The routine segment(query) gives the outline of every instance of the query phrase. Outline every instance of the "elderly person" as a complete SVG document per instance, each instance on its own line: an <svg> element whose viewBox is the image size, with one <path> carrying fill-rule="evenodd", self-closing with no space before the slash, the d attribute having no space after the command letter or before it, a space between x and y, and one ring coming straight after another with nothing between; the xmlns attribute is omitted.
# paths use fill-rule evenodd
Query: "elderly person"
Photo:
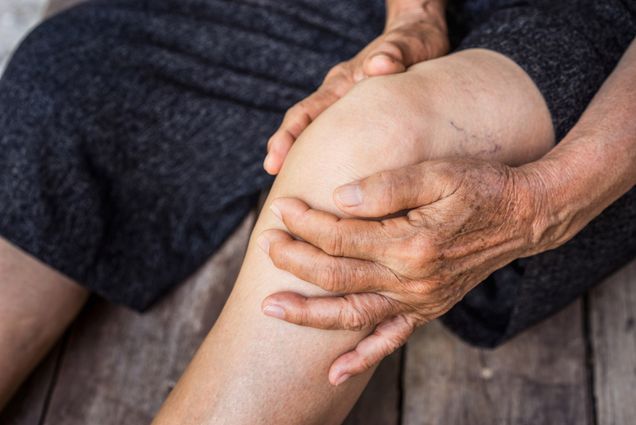
<svg viewBox="0 0 636 425"><path fill-rule="evenodd" d="M414 327L449 309L469 289L514 258L538 252L562 241L561 223L570 223L557 204L534 204L561 183L576 200L579 194L569 184L581 154L597 151L599 167L618 156L627 170L631 157L611 148L599 150L595 133L582 131L574 155L566 142L553 146L568 131L629 43L636 25L621 3L544 6L543 1L524 6L472 1L452 13L462 25L450 30L459 43L456 53L436 59L448 50L443 1L388 1L386 32L373 42L385 15L383 1L256 2L111 0L78 7L45 23L20 47L0 85L3 214L0 231L6 240L2 245L0 332L0 400L6 397L80 309L88 289L141 310L205 259L253 205L254 195L271 182L260 168L265 135L274 132L280 110L308 95L309 88L330 66L372 42L353 59L331 70L318 92L292 109L271 141L265 168L278 175L256 226L238 280L222 314L158 416L156 423L338 423L346 415L380 358L405 340ZM617 171L615 178L595 186L594 209L568 203L592 214L621 193L631 177ZM607 100L628 80L622 65L591 110L607 110ZM458 320L457 329L475 335L475 342L489 342ZM297 326L267 316L321 328L355 328L355 332ZM624 115L614 114L611 123L629 130ZM610 30L597 40L586 37L597 29ZM392 219L371 221L352 218L394 215ZM494 307L469 310L496 315ZM521 315L523 327L532 322L532 315ZM573 213L577 227L588 217ZM516 299L502 297L503 308ZM378 237L380 227L391 243Z"/></svg>
<svg viewBox="0 0 636 425"><path fill-rule="evenodd" d="M374 174L339 187L333 191L337 214L316 210L297 198L278 198L270 205L287 230L267 230L260 238L275 266L338 295L309 297L293 292L270 295L263 303L264 313L296 324L318 328L355 330L375 328L374 332L358 343L356 349L342 355L332 366L333 382L337 384L368 369L404 343L416 327L444 314L492 273L519 258L529 257L564 246L561 250L522 262L522 271L514 267L498 273L480 288L495 295L477 291L443 320L470 341L487 347L497 344L564 305L626 261L634 258L634 209L626 197L621 205L627 211L610 210L591 227L602 231L583 234L566 246L582 229L636 184L636 42L632 42L621 62L593 100L583 117L559 144L539 160L518 168L471 159L432 160ZM505 316L489 321L489 315L502 309L500 303L513 306ZM616 228L603 227L601 219L616 219ZM555 261L564 270L544 266Z"/></svg>

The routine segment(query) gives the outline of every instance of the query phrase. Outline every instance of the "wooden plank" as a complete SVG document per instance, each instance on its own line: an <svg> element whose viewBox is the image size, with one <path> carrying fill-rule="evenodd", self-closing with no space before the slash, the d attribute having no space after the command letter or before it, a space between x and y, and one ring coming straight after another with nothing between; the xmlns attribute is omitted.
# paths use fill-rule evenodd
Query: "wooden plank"
<svg viewBox="0 0 636 425"><path fill-rule="evenodd" d="M242 261L246 244L254 219L254 214L250 214L240 228L202 270L148 312L140 315L127 309L99 301L90 306L79 319L70 337L44 423L52 425L98 424L104 425L149 423L165 398L175 384L202 340L218 316L232 287Z"/></svg>
<svg viewBox="0 0 636 425"><path fill-rule="evenodd" d="M85 1L87 0L51 0L49 3L45 13L45 16L49 17L63 10Z"/></svg>
<svg viewBox="0 0 636 425"><path fill-rule="evenodd" d="M0 424L9 425L36 425L40 423L40 419L44 416L50 392L53 388L57 366L62 352L62 342L59 342L47 356L43 362L37 367L8 404L5 409L0 415Z"/></svg>
<svg viewBox="0 0 636 425"><path fill-rule="evenodd" d="M401 396L400 379L401 371L402 351L399 350L384 360L380 365L358 401L345 421L343 425L399 425L400 420Z"/></svg>
<svg viewBox="0 0 636 425"><path fill-rule="evenodd" d="M79 319L71 334L44 424L136 424L149 423L220 312L228 295L242 261L245 246L253 220L253 215L202 271L148 313L138 315L126 309L101 302L94 303ZM399 396L400 354L396 353L382 364L349 417L347 424L385 425L399 424Z"/></svg>
<svg viewBox="0 0 636 425"><path fill-rule="evenodd" d="M450 424L455 425L536 425L591 424L587 407L589 398L585 364L585 343L582 323L582 303L578 301L565 310L494 351L472 348L452 335L436 321L418 331L407 346L404 382L404 425Z"/></svg>
<svg viewBox="0 0 636 425"><path fill-rule="evenodd" d="M630 425L636 423L636 260L611 277L603 284L592 291L589 298L591 347L594 361L594 387L598 425Z"/></svg>

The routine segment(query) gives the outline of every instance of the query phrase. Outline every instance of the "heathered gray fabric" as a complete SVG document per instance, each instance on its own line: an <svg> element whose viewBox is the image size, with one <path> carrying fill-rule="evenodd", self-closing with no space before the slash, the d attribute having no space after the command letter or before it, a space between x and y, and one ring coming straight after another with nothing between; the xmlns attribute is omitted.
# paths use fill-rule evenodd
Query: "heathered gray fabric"
<svg viewBox="0 0 636 425"><path fill-rule="evenodd" d="M552 114L557 140L561 139L572 127L636 34L636 1L552 1L522 2L499 1L499 7L483 8L473 15L473 29L462 41L459 48L485 47L505 54L522 66L535 82L544 96ZM571 241L558 249L529 258L519 260L495 273L470 293L443 318L445 324L470 343L488 347L496 346L562 308L636 256L636 188L632 190L604 212Z"/></svg>
<svg viewBox="0 0 636 425"><path fill-rule="evenodd" d="M253 206L258 192L272 183L261 167L266 141L289 106L313 91L331 65L351 56L382 30L384 15L384 0L96 0L63 13L40 25L19 48L0 82L0 235L109 300L142 310L197 268L213 253ZM547 100L559 135L567 131L613 66L633 30L633 14L621 2L608 2L604 15L583 13L579 7L555 9L540 2L470 1L453 5L460 22L468 23L468 35L459 48L484 47L506 53L530 73ZM489 345L504 339L565 304L634 255L634 198L624 198L580 237L560 250L516 263L495 274L447 316L447 323L469 341ZM591 38L601 32L603 43L616 43L608 54ZM625 242L633 244L629 251L620 250Z"/></svg>
<svg viewBox="0 0 636 425"><path fill-rule="evenodd" d="M195 0L107 0L90 2L60 14L40 25L19 47L0 83L0 233L17 245L111 301L144 310L164 292L187 277L211 255L254 205L259 192L273 182L261 168L267 141L287 107L310 94L333 64L353 55L383 28L383 0L257 1Z"/></svg>

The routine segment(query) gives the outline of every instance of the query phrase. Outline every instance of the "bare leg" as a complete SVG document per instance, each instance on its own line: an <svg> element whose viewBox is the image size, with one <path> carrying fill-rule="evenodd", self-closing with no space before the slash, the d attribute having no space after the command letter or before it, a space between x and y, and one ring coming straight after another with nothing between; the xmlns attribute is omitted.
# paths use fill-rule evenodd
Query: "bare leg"
<svg viewBox="0 0 636 425"><path fill-rule="evenodd" d="M327 375L329 367L337 356L353 348L368 332L325 331L300 327L263 316L260 303L267 295L280 290L293 290L307 294L322 294L320 290L274 267L265 253L257 245L257 237L265 228L282 227L268 206L272 199L283 196L300 197L314 207L337 213L332 200L334 187L373 173L444 156L474 156L518 164L538 158L553 146L552 128L547 108L535 86L517 66L503 56L483 50L473 50L417 65L404 74L365 81L319 117L299 138L287 159L255 228L240 275L222 314L156 419L156 424L336 424L342 421L371 375L355 377L338 387L330 386Z"/></svg>
<svg viewBox="0 0 636 425"><path fill-rule="evenodd" d="M85 289L13 246L0 237L0 411L19 385L49 350L80 310L86 300L88 293Z"/></svg>

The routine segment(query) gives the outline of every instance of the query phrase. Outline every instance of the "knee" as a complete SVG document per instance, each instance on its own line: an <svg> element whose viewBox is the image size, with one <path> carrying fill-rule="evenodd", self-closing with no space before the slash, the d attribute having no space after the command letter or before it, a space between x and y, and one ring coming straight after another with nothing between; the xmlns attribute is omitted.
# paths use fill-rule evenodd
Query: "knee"
<svg viewBox="0 0 636 425"><path fill-rule="evenodd" d="M319 116L298 140L298 151L306 151L305 158L327 163L329 168L325 172L339 172L354 178L435 158L454 156L469 156L514 164L526 162L544 154L553 144L549 113L537 89L510 60L493 53L481 52L466 52L422 63L401 74L372 78L356 85L348 94Z"/></svg>
<svg viewBox="0 0 636 425"><path fill-rule="evenodd" d="M351 178L360 178L378 171L395 168L422 161L427 158L430 145L426 140L440 120L431 103L415 102L407 93L414 83L411 78L403 75L395 78L381 77L366 80L358 84L345 96L318 117L305 131L298 140L294 148L296 154L291 157L303 156L301 161L311 160L314 166L323 169L324 173L334 173Z"/></svg>

